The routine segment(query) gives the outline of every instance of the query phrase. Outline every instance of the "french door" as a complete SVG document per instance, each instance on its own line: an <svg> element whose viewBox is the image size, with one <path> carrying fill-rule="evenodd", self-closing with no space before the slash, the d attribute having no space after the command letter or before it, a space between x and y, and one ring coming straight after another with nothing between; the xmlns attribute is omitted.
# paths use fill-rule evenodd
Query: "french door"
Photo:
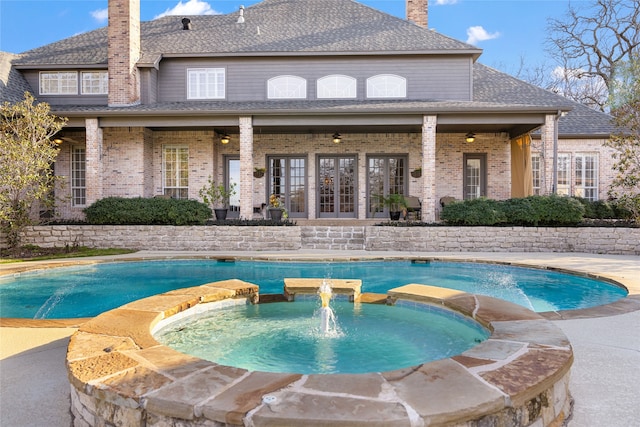
<svg viewBox="0 0 640 427"><path fill-rule="evenodd" d="M464 154L463 158L464 164L463 178L464 186L463 196L465 200L478 198L486 196L486 183L487 179L486 160L486 154L482 153Z"/></svg>
<svg viewBox="0 0 640 427"><path fill-rule="evenodd" d="M406 166L407 162L406 157L402 156L373 156L368 158L368 192L367 203L368 209L367 216L371 218L378 217L383 217L388 218L388 208L381 205L380 201L381 197L385 197L391 194L406 194L407 172Z"/></svg>
<svg viewBox="0 0 640 427"><path fill-rule="evenodd" d="M306 158L294 156L274 156L268 158L269 172L268 177L267 199L272 194L281 199L288 213L289 217L294 218L307 218L307 193L306 170Z"/></svg>
<svg viewBox="0 0 640 427"><path fill-rule="evenodd" d="M317 179L318 197L318 218L356 218L357 214L357 179L356 170L357 164L355 156L342 156L322 156L318 158L318 175Z"/></svg>
<svg viewBox="0 0 640 427"><path fill-rule="evenodd" d="M228 218L233 219L239 218L240 214L240 158L236 156L225 156L225 165L226 173L224 185L227 188L235 183L235 194L230 196L228 202L229 209Z"/></svg>

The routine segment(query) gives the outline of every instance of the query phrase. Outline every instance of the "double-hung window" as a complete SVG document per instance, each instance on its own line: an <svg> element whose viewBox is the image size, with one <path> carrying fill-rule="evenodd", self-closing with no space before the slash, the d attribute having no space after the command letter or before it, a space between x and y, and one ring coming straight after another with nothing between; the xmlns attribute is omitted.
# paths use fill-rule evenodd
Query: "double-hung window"
<svg viewBox="0 0 640 427"><path fill-rule="evenodd" d="M81 74L81 93L84 95L101 95L108 94L108 75L107 71L92 71L86 72L82 71Z"/></svg>
<svg viewBox="0 0 640 427"><path fill-rule="evenodd" d="M77 72L73 71L74 72L41 72L39 80L39 91L40 95L78 95L78 81Z"/></svg>
<svg viewBox="0 0 640 427"><path fill-rule="evenodd" d="M73 146L71 152L71 184L72 206L82 206L86 205L86 151L85 147Z"/></svg>
<svg viewBox="0 0 640 427"><path fill-rule="evenodd" d="M556 192L558 195L569 196L571 193L570 182L571 184L571 163L569 154L558 154L557 159L557 187Z"/></svg>
<svg viewBox="0 0 640 427"><path fill-rule="evenodd" d="M192 68L194 69L187 69L188 99L225 99L225 68Z"/></svg>
<svg viewBox="0 0 640 427"><path fill-rule="evenodd" d="M532 180L533 194L537 195L541 194L542 179L541 178L541 157L539 153L532 153L531 158Z"/></svg>
<svg viewBox="0 0 640 427"><path fill-rule="evenodd" d="M188 164L189 156L188 147L184 146L165 146L163 149L163 194L177 199L188 199Z"/></svg>
<svg viewBox="0 0 640 427"><path fill-rule="evenodd" d="M575 196L584 198L591 201L595 201L598 200L598 159L597 154L591 154L577 153L575 156Z"/></svg>

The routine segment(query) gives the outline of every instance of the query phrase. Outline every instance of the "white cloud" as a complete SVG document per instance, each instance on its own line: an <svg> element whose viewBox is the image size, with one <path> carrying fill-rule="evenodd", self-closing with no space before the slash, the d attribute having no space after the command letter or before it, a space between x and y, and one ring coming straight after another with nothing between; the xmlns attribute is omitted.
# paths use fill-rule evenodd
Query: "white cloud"
<svg viewBox="0 0 640 427"><path fill-rule="evenodd" d="M435 3L437 5L448 5L455 4L459 1L457 0L436 0Z"/></svg>
<svg viewBox="0 0 640 427"><path fill-rule="evenodd" d="M175 6L156 16L153 18L155 19L171 15L209 15L220 14L212 8L210 4L205 1L199 0L189 0L184 3L181 1Z"/></svg>
<svg viewBox="0 0 640 427"><path fill-rule="evenodd" d="M469 44L475 45L479 42L493 39L498 38L501 34L498 32L493 33L489 33L481 26L472 26L467 29L468 38L466 42Z"/></svg>
<svg viewBox="0 0 640 427"><path fill-rule="evenodd" d="M100 23L104 23L109 20L108 19L108 9L107 8L103 9L99 9L91 12L91 16L97 21Z"/></svg>

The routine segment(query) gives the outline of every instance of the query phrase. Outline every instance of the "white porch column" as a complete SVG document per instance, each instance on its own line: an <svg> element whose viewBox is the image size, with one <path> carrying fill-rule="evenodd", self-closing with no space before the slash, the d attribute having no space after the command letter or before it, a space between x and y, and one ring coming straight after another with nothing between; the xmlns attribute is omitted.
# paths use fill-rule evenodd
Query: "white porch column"
<svg viewBox="0 0 640 427"><path fill-rule="evenodd" d="M436 155L436 132L437 116L433 115L423 116L422 133L422 159L423 185L421 197L422 199L422 221L427 222L434 222L436 219Z"/></svg>
<svg viewBox="0 0 640 427"><path fill-rule="evenodd" d="M240 200L240 218L251 219L253 216L253 176L253 129L251 116L239 117L239 126L240 134L239 138L240 144L240 186L239 190Z"/></svg>
<svg viewBox="0 0 640 427"><path fill-rule="evenodd" d="M86 136L86 154L85 152L86 168L85 176L86 184L86 204L90 205L96 201L104 197L103 190L103 167L102 163L103 141L103 130L99 126L99 120L96 118L89 118L85 120Z"/></svg>

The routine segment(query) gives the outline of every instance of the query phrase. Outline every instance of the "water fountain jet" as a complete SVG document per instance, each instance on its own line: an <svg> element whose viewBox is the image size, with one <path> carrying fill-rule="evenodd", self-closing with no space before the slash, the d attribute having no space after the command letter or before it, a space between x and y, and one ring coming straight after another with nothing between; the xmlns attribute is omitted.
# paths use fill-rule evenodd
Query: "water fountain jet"
<svg viewBox="0 0 640 427"><path fill-rule="evenodd" d="M336 330L335 316L333 311L329 305L332 295L332 290L331 286L327 280L323 280L318 292L321 301L320 316L320 328L322 333L326 335Z"/></svg>

